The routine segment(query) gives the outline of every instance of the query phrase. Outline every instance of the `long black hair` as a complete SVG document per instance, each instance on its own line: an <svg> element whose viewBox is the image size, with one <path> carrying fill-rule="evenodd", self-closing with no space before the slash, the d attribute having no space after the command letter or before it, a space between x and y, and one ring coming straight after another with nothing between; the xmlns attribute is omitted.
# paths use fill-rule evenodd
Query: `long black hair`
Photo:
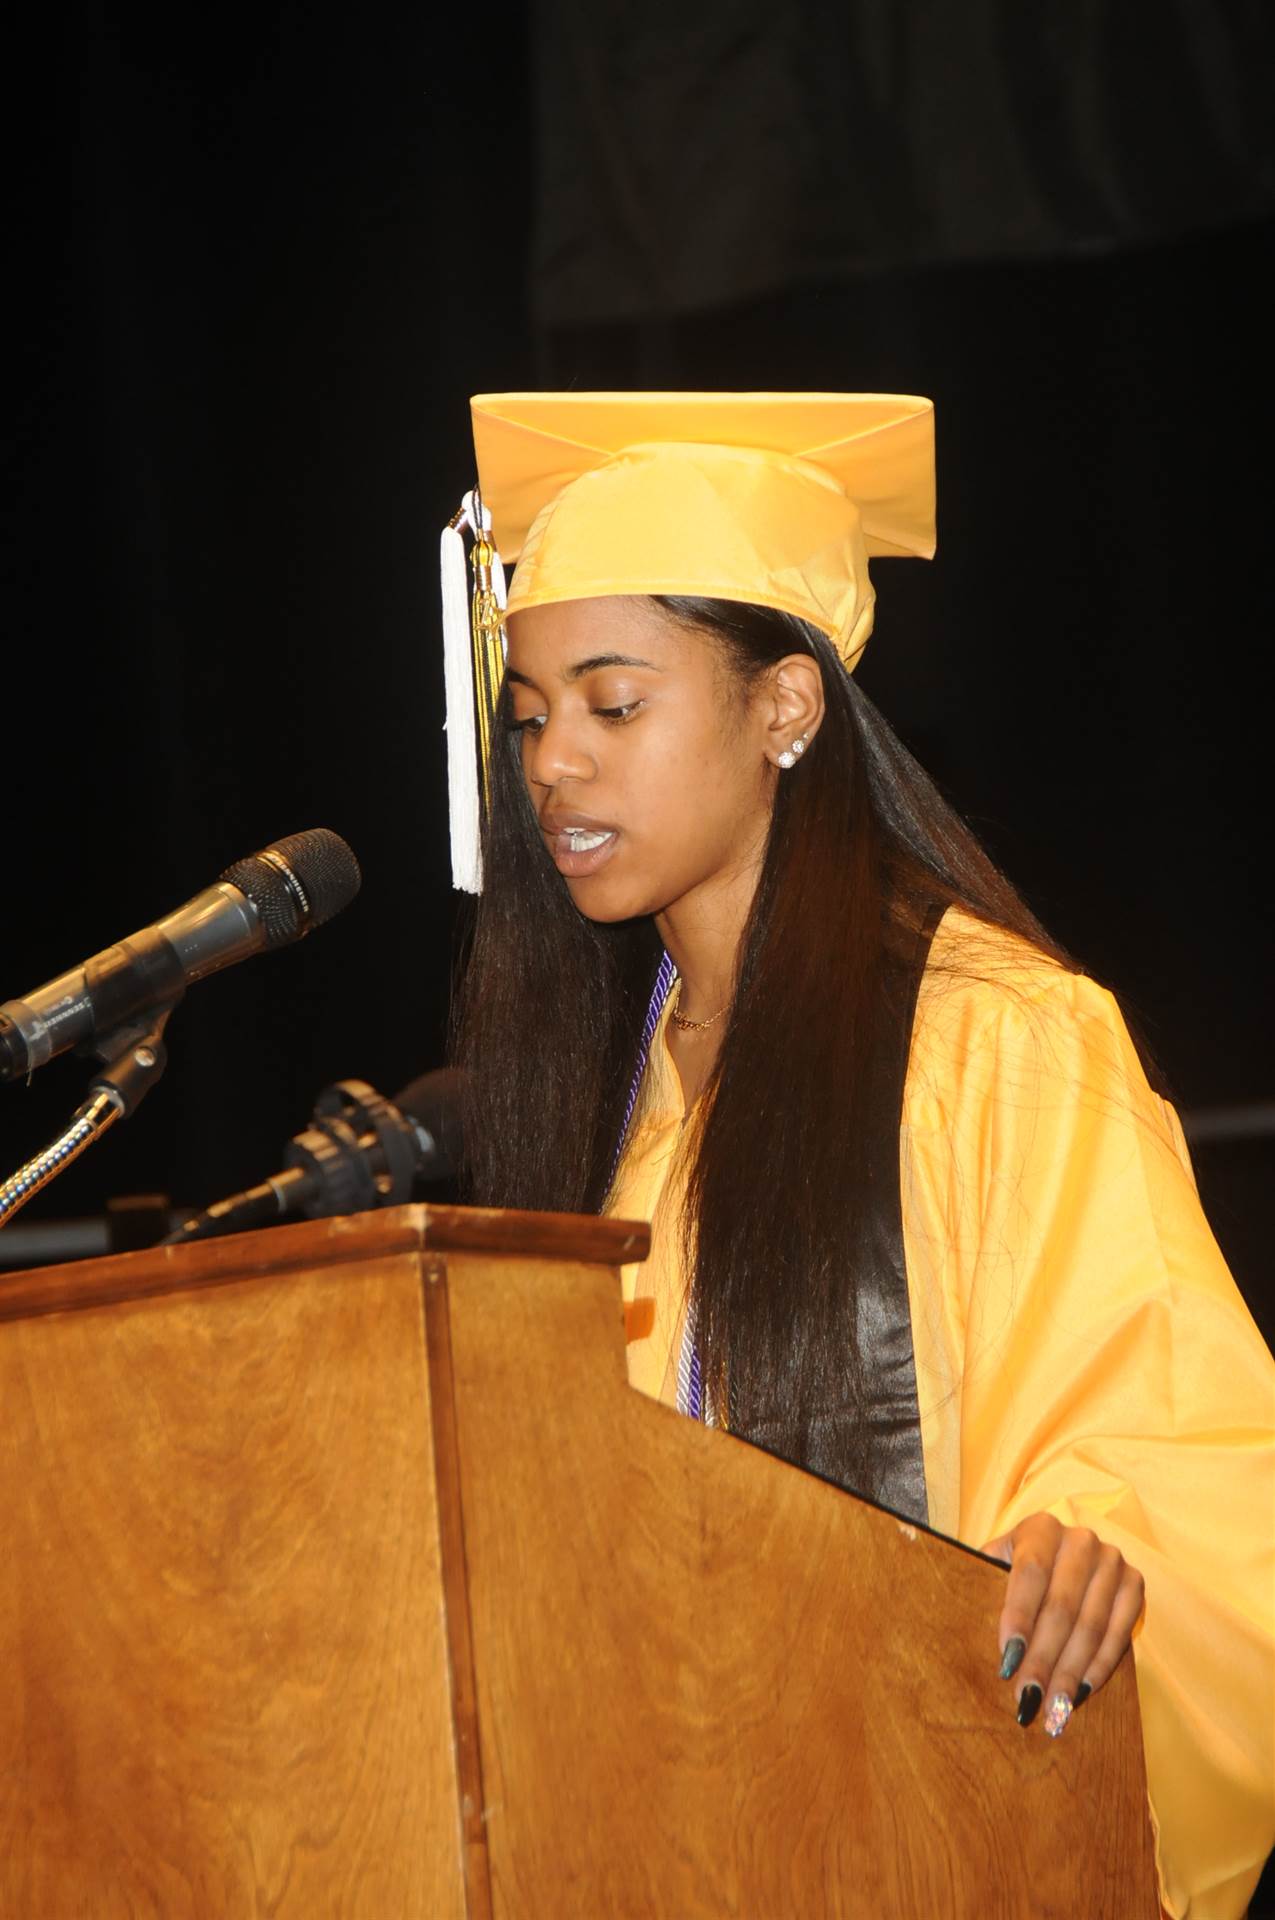
<svg viewBox="0 0 1275 1920"><path fill-rule="evenodd" d="M742 694L785 654L813 653L825 684L826 715L798 774L778 781L763 867L740 949L730 1022L704 1093L687 1182L684 1235L704 1380L736 1430L869 1496L878 1484L871 1433L872 1353L862 1350L855 1304L865 1266L883 1244L883 1209L898 1205L900 1112L880 1068L910 1014L906 956L949 904L1019 936L1061 969L1082 970L1039 921L813 627L780 611L723 601L657 597L666 615L716 645ZM463 1070L466 1198L487 1205L588 1212L604 1205L646 1005L661 949L651 920L596 924L579 914L545 847L527 791L506 692L490 766L490 805L483 846L485 882L455 1006L453 1056ZM1153 1086L1166 1091L1158 1066L1130 1023ZM827 1409L840 1412L827 1440Z"/></svg>

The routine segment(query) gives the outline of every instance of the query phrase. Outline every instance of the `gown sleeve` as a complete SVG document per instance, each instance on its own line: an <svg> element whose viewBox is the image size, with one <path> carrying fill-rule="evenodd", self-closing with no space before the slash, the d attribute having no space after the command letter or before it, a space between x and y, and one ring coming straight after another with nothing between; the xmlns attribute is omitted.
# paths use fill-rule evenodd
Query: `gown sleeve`
<svg viewBox="0 0 1275 1920"><path fill-rule="evenodd" d="M1114 997L1087 977L1052 971L1028 990L959 994L952 1076L942 1104L958 1197L951 1205L948 1278L961 1331L959 1537L978 1547L1040 1510L1113 1542L1146 1579L1146 1605L1133 1645L1162 1902L1178 1920L1234 1920L1243 1913L1275 1835L1275 1363L1242 1300L1203 1214L1181 1125L1174 1109L1151 1090Z"/></svg>

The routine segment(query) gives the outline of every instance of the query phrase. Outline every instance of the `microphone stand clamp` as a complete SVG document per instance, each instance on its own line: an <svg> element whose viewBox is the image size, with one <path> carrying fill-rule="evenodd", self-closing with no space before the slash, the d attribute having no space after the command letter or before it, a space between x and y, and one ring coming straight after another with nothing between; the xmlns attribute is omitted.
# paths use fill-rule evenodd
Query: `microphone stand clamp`
<svg viewBox="0 0 1275 1920"><path fill-rule="evenodd" d="M0 1186L0 1227L119 1120L131 1116L147 1093L160 1079L168 1061L163 1032L179 996L93 1039L83 1049L104 1063L93 1077L86 1098L59 1136Z"/></svg>

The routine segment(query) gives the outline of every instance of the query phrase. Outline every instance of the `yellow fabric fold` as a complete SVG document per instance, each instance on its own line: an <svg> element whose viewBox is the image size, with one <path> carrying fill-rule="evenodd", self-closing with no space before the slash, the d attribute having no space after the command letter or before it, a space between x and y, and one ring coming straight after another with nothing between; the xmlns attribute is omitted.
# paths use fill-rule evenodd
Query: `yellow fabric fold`
<svg viewBox="0 0 1275 1920"><path fill-rule="evenodd" d="M471 403L480 487L502 557L517 561L507 611L606 594L673 594L752 602L798 615L832 637L847 668L855 665L871 629L874 597L868 573L870 555L932 555L935 545L933 415L930 401L910 394L520 393L476 396Z"/></svg>
<svg viewBox="0 0 1275 1920"><path fill-rule="evenodd" d="M1148 1085L1114 998L1086 977L1069 974L1018 941L952 908L939 927L919 996L902 1115L900 1162L905 1248L931 1524L952 1537L978 1547L1040 1509L1113 1542L1146 1577L1147 1605L1134 1650L1163 1901L1176 1920L1238 1920L1275 1838L1275 1365L1239 1294L1203 1213L1178 1115ZM681 1090L660 1033L610 1210L654 1222L651 1260L624 1273L625 1296L654 1295L654 1330L629 1348L630 1381L671 1401L684 1285L679 1249Z"/></svg>

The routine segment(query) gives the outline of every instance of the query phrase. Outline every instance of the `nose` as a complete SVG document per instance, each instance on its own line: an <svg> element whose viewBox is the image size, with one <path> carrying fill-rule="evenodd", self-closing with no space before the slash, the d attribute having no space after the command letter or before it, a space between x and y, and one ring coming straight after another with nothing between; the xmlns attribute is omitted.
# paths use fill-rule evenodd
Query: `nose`
<svg viewBox="0 0 1275 1920"><path fill-rule="evenodd" d="M529 742L525 763L527 779L535 786L552 788L568 778L584 781L592 779L597 771L596 762L581 741L578 728L574 727L567 716L554 716L550 714L538 734L524 734L524 740Z"/></svg>

